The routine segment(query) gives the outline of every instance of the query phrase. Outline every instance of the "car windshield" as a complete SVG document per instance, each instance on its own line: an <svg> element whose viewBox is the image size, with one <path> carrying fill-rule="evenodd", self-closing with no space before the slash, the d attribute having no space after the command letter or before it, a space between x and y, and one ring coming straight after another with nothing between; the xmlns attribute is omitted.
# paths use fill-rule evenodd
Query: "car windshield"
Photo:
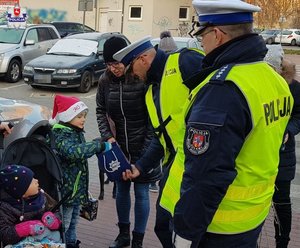
<svg viewBox="0 0 300 248"><path fill-rule="evenodd" d="M21 40L24 32L26 30L22 29L4 28L0 28L0 43L5 43L16 44L20 43Z"/></svg>
<svg viewBox="0 0 300 248"><path fill-rule="evenodd" d="M93 53L97 53L97 47L98 43L96 41L80 39L61 39L63 40L59 40L47 53L48 54L64 55L75 56L89 56Z"/></svg>

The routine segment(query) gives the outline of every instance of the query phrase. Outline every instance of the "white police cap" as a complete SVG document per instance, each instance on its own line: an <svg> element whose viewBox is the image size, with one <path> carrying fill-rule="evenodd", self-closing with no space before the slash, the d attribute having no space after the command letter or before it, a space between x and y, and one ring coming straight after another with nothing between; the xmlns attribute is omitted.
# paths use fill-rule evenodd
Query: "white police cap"
<svg viewBox="0 0 300 248"><path fill-rule="evenodd" d="M193 0L192 3L198 15L199 19L200 28L194 35L200 34L206 27L210 26L225 25L229 25L243 23L253 23L253 12L257 12L261 11L261 7L249 4L241 0Z"/></svg>
<svg viewBox="0 0 300 248"><path fill-rule="evenodd" d="M146 36L146 37L131 44L114 54L113 57L116 61L118 61L122 63L126 66L128 65L136 58L141 54L147 50L154 47L150 41L151 36Z"/></svg>

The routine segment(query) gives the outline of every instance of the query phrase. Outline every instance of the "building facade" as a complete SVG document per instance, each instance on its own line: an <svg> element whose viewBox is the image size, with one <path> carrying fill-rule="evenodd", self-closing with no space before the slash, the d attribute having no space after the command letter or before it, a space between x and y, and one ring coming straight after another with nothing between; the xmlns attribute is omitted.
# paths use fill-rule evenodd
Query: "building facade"
<svg viewBox="0 0 300 248"><path fill-rule="evenodd" d="M116 31L124 33L132 42L147 35L154 37L158 37L161 31L168 30L175 36L187 36L191 28L191 22L192 18L195 14L192 4L192 0L50 0L19 0L21 7L26 7L29 18L29 22L71 21L84 23L98 31L103 32L112 32ZM85 6L85 9L91 9L91 11L78 11L79 6Z"/></svg>

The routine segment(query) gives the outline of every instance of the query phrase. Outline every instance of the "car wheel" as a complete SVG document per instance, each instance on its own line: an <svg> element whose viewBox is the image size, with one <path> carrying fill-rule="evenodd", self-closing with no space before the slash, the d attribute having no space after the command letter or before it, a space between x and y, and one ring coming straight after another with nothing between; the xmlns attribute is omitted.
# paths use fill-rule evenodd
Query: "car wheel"
<svg viewBox="0 0 300 248"><path fill-rule="evenodd" d="M92 85L92 77L90 72L89 71L85 71L82 76L81 79L80 88L79 86L78 91L82 93L86 93L89 92L90 89Z"/></svg>
<svg viewBox="0 0 300 248"><path fill-rule="evenodd" d="M296 40L294 38L291 42L291 45L294 46L296 45Z"/></svg>
<svg viewBox="0 0 300 248"><path fill-rule="evenodd" d="M9 82L14 83L19 81L21 77L21 64L19 60L15 59L11 60L10 64L9 64L5 79Z"/></svg>

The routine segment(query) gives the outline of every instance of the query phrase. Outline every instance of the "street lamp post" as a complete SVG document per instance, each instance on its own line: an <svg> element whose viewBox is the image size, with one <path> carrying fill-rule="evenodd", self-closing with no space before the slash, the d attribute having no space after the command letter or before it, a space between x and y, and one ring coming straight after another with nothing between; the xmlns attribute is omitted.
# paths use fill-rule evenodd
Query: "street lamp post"
<svg viewBox="0 0 300 248"><path fill-rule="evenodd" d="M281 43L282 37L283 23L287 21L286 20L285 16L281 15L279 19L280 31L280 45Z"/></svg>

